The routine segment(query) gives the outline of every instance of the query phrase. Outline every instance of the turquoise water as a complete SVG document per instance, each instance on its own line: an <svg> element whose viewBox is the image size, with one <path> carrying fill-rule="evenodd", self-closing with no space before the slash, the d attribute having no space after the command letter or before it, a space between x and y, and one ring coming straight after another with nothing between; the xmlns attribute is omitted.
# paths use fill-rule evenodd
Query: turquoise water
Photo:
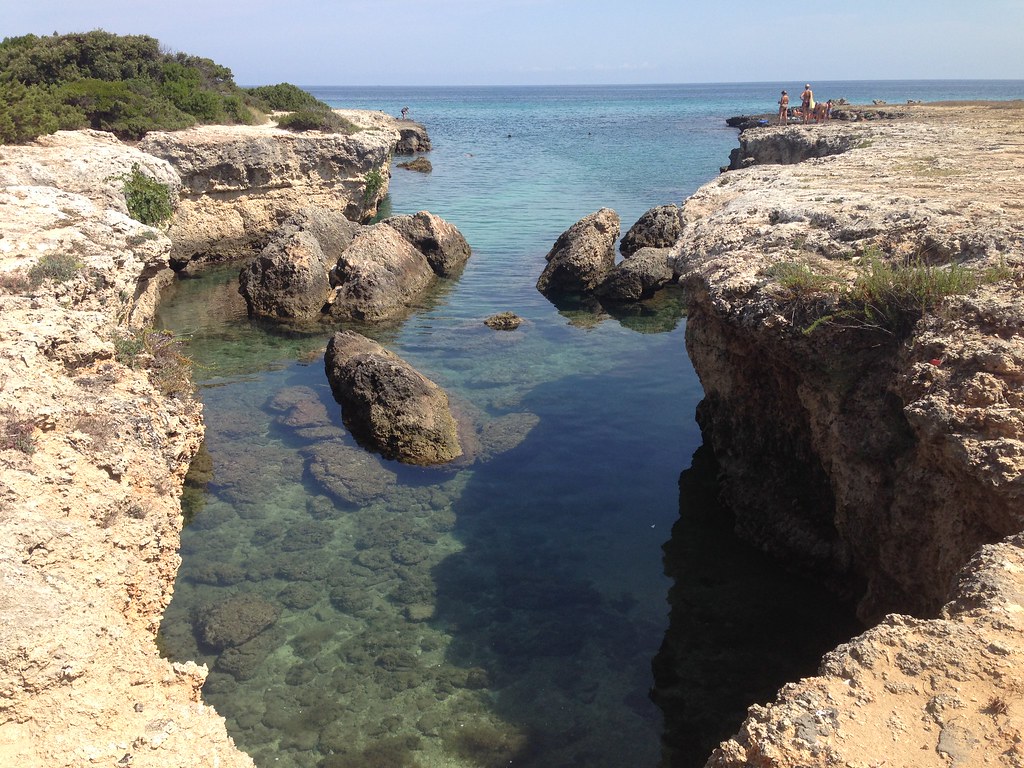
<svg viewBox="0 0 1024 768"><path fill-rule="evenodd" d="M395 214L427 209L459 226L475 251L459 279L442 283L404 319L384 326L355 328L381 341L447 389L459 409L487 435L476 462L451 468L409 468L362 453L346 432L323 373L322 352L332 326L283 327L247 320L234 266L178 283L160 311L161 324L189 337L207 424L206 451L194 467L185 502L192 521L182 535L182 568L160 636L165 654L211 665L203 696L227 718L231 734L262 766L655 767L662 759L662 713L650 702L651 664L669 626L662 549L679 514L678 478L701 441L692 417L702 392L684 352L681 297L668 290L643 306L613 314L597 306L552 304L534 289L546 252L562 230L603 205L621 213L624 231L649 207L682 200L726 162L737 135L722 122L728 115L772 110L779 84L756 85L551 88L311 89L332 105L398 111L405 106L432 134L432 174L394 170L389 205ZM818 95L846 96L850 101L1022 97L1024 83L815 84ZM493 332L481 323L486 316L507 309L526 319L515 332ZM360 467L355 493L338 492L338 481L352 467ZM704 686L714 689L715 669L706 670Z"/></svg>

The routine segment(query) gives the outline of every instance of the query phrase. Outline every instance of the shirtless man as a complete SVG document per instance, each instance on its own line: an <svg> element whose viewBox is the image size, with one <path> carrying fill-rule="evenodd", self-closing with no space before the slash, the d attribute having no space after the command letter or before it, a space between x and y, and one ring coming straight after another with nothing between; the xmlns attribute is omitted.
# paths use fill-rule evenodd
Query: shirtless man
<svg viewBox="0 0 1024 768"><path fill-rule="evenodd" d="M805 84L805 88L801 95L801 110L803 118L803 122L807 123L811 117L811 113L813 108L813 92L809 84Z"/></svg>
<svg viewBox="0 0 1024 768"><path fill-rule="evenodd" d="M786 90L782 90L779 102L779 124L782 125L788 124L788 112L789 98Z"/></svg>

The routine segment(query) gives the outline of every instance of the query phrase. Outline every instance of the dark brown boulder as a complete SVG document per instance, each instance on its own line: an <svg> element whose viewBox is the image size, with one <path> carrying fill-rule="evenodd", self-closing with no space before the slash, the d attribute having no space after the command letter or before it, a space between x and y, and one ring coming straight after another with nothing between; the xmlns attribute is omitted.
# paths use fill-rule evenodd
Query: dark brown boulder
<svg viewBox="0 0 1024 768"><path fill-rule="evenodd" d="M343 420L357 440L388 458L411 464L426 465L445 463L462 455L456 422L451 413L446 392L401 359L375 342L351 330L335 333L328 345L325 360L327 375L336 400L341 404Z"/></svg>
<svg viewBox="0 0 1024 768"><path fill-rule="evenodd" d="M310 209L297 213L285 221L259 255L241 270L239 278L239 291L245 298L250 315L283 318L307 318L320 314L332 293L328 273L358 230L359 225L346 219L340 212L321 209Z"/></svg>
<svg viewBox="0 0 1024 768"><path fill-rule="evenodd" d="M600 298L615 301L637 301L649 297L673 280L674 274L669 258L671 248L644 247L625 259L611 270L595 292Z"/></svg>
<svg viewBox="0 0 1024 768"><path fill-rule="evenodd" d="M627 258L643 248L668 248L673 246L681 236L683 227L682 208L676 205L665 205L653 208L644 213L622 238L619 249L623 256Z"/></svg>

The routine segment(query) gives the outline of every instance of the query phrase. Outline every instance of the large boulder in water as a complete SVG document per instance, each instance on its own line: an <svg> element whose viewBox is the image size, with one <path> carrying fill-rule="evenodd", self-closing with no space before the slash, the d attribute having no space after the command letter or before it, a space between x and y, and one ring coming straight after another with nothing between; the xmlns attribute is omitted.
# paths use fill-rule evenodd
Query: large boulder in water
<svg viewBox="0 0 1024 768"><path fill-rule="evenodd" d="M285 221L259 255L241 270L239 278L239 291L245 298L250 315L283 318L308 318L320 314L332 295L329 272L359 229L359 225L346 219L340 212L321 209L306 209L295 214Z"/></svg>
<svg viewBox="0 0 1024 768"><path fill-rule="evenodd" d="M646 247L639 250L614 267L595 291L599 297L614 301L636 301L650 297L658 290L672 281L675 275L670 261L671 248L660 248Z"/></svg>
<svg viewBox="0 0 1024 768"><path fill-rule="evenodd" d="M402 215L390 217L382 222L398 232L425 256L432 269L439 277L450 277L465 264L471 254L471 248L461 233L455 226L441 218L426 211L421 211L413 215Z"/></svg>
<svg viewBox="0 0 1024 768"><path fill-rule="evenodd" d="M383 320L399 314L434 280L435 274L423 253L417 250L399 231L383 223L362 228L339 258L330 276L335 290L330 306L330 314L339 318L372 321Z"/></svg>
<svg viewBox="0 0 1024 768"><path fill-rule="evenodd" d="M669 248L675 245L682 234L683 223L682 208L676 205L664 205L647 210L623 237L618 250L627 258L644 247L659 248Z"/></svg>
<svg viewBox="0 0 1024 768"><path fill-rule="evenodd" d="M357 440L389 458L410 464L430 465L448 462L462 455L456 422L451 413L446 393L402 359L368 338L351 331L335 333L328 345L325 360L327 375L336 400L341 404L343 419Z"/></svg>
<svg viewBox="0 0 1024 768"><path fill-rule="evenodd" d="M558 238L552 249L545 257L548 263L537 283L537 289L546 295L551 294L589 292L600 284L615 262L615 244L620 232L620 216L613 210L606 207L580 220Z"/></svg>

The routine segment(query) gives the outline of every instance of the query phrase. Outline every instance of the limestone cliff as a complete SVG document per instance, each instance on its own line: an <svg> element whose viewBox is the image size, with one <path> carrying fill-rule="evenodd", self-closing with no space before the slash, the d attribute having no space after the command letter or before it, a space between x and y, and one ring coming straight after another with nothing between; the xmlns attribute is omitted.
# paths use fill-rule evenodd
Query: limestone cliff
<svg viewBox="0 0 1024 768"><path fill-rule="evenodd" d="M155 635L177 571L182 479L202 439L201 412L169 338L142 330L151 322L159 276L167 273L171 243L164 233L130 219L111 179L139 161L149 174L173 181L171 166L104 135L86 132L52 136L27 147L0 147L0 535L0 764L7 766L252 766L227 736L223 719L199 700L206 668L169 662L159 656Z"/></svg>
<svg viewBox="0 0 1024 768"><path fill-rule="evenodd" d="M689 297L687 346L706 393L698 415L706 440L715 450L739 533L764 550L858 599L861 618L872 622L891 611L933 617L953 595L958 573L980 549L1024 529L1024 314L1020 302L1024 273L1024 225L1019 212L1024 173L1021 105L913 106L899 121L760 129L744 138L745 169L728 172L699 190L684 206L684 230L673 257ZM814 680L784 691L775 709L754 711L743 732L712 761L712 765L874 765L898 744L916 749L891 764L924 765L972 764L1004 747L1020 750L1013 718L1024 700L1005 672L1014 668L1021 649L1004 620L989 612L984 620L1000 637L974 634L975 613L947 608L942 624L895 618L855 643L848 665L831 656L822 671L844 694L822 698ZM1010 613L1018 610L1024 579L1017 540L985 555L1005 575L992 599ZM870 720L864 703L913 689L906 711L880 704ZM965 278L958 288L919 288L950 274ZM912 300L886 283L912 281L923 293ZM877 756L857 740L882 737ZM799 701L803 720L791 714ZM836 736L824 749L825 731Z"/></svg>
<svg viewBox="0 0 1024 768"><path fill-rule="evenodd" d="M204 126L184 131L148 134L138 146L142 151L170 162L180 175L182 192L169 234L173 243L172 261L179 269L193 261L206 262L236 259L240 253L257 253L266 243L271 232L296 210L309 207L341 212L352 221L370 219L387 192L391 156L400 137L394 120L381 113L338 111L351 120L362 120L362 129L350 135L313 132L295 133L268 126Z"/></svg>

